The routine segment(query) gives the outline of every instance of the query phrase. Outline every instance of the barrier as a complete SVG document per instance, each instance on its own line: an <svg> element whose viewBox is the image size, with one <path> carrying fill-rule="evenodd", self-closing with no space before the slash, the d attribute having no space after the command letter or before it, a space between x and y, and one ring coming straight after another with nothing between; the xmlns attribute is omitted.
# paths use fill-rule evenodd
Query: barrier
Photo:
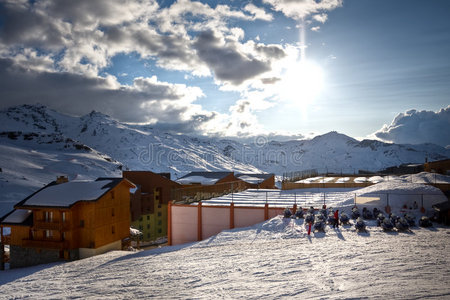
<svg viewBox="0 0 450 300"><path fill-rule="evenodd" d="M169 203L168 230L168 241L169 245L175 245L202 240L217 234L224 230L250 226L274 217L283 213L284 208L276 207L269 207L268 203L264 207L242 206L235 207L233 203L226 206L221 206L203 205L201 202L197 205L176 204L171 202Z"/></svg>

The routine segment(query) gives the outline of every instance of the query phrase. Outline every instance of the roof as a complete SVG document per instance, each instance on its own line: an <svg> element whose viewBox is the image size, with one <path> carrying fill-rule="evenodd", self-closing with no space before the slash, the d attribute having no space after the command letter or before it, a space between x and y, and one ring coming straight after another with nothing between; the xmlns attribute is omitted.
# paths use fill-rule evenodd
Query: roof
<svg viewBox="0 0 450 300"><path fill-rule="evenodd" d="M262 174L244 173L240 173L235 175L239 179L251 184L257 184L261 183L270 178L274 176L274 174Z"/></svg>
<svg viewBox="0 0 450 300"><path fill-rule="evenodd" d="M69 208L79 201L91 201L93 202L97 200L124 180L128 183L130 187L135 187L132 183L125 179L119 178L100 178L95 181L74 181L58 184L57 185L54 181L38 191L34 193L15 205L15 208L42 207L48 207Z"/></svg>
<svg viewBox="0 0 450 300"><path fill-rule="evenodd" d="M32 225L33 221L32 211L31 210L21 209L15 209L3 217L2 225Z"/></svg>
<svg viewBox="0 0 450 300"><path fill-rule="evenodd" d="M229 171L225 172L203 172L199 171L201 172L192 172L184 176L177 179L176 181L180 184L188 184L199 183L203 185L212 185L216 183L218 181L234 173Z"/></svg>

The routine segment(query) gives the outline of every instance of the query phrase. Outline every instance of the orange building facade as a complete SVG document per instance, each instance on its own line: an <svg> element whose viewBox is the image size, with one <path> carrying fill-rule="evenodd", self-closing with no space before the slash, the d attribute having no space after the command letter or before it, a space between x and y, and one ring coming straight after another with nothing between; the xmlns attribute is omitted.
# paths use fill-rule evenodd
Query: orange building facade
<svg viewBox="0 0 450 300"><path fill-rule="evenodd" d="M170 174L159 174L148 171L123 171L123 177L136 184L138 188L131 196L131 202L130 206L131 214L131 226L136 229L142 232L142 241L153 241L159 238L167 236L167 216L168 204L171 199L172 191L181 187L180 185L170 179Z"/></svg>
<svg viewBox="0 0 450 300"><path fill-rule="evenodd" d="M87 182L73 182L59 183L53 182L15 205L14 210L2 218L1 227L10 227L10 236L5 238L10 244L10 268L27 266L55 261L63 259L69 260L83 258L106 252L110 250L122 250L122 240L128 238L130 234L130 189L135 187L132 183L121 178L106 178Z"/></svg>

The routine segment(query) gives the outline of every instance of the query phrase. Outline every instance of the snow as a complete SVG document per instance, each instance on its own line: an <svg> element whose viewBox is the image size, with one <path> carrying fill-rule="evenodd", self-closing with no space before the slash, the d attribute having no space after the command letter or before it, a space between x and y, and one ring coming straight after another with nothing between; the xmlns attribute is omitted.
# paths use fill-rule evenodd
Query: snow
<svg viewBox="0 0 450 300"><path fill-rule="evenodd" d="M336 180L336 183L344 183L350 181L350 177L342 177L344 178L340 178Z"/></svg>
<svg viewBox="0 0 450 300"><path fill-rule="evenodd" d="M241 175L236 177L248 183L253 184L257 184L262 182L265 180L262 178L256 177L248 175Z"/></svg>
<svg viewBox="0 0 450 300"><path fill-rule="evenodd" d="M137 236L142 235L142 232L136 229L130 227L130 235L133 236Z"/></svg>
<svg viewBox="0 0 450 300"><path fill-rule="evenodd" d="M19 224L25 221L32 213L32 211L31 210L17 209L18 210L14 210L8 217L3 220L4 223L15 223Z"/></svg>
<svg viewBox="0 0 450 300"><path fill-rule="evenodd" d="M112 298L118 299L149 298L205 299L218 298L273 299L293 297L304 299L358 299L363 298L414 299L429 298L444 299L450 297L450 273L448 267L450 263L450 228L437 226L430 229L414 227L411 232L384 232L369 221L367 233L357 233L353 226L342 226L335 230L327 225L325 233L314 233L308 236L302 220L284 219L279 216L251 227L228 230L201 242L136 252L116 251L78 261L50 264L26 268L0 271L1 299L21 298L40 299L80 298L85 299Z"/></svg>
<svg viewBox="0 0 450 300"><path fill-rule="evenodd" d="M367 178L365 177L357 177L352 180L356 183L362 183L367 182Z"/></svg>
<svg viewBox="0 0 450 300"><path fill-rule="evenodd" d="M309 237L303 219L286 219L279 216L250 227L226 230L201 242L158 248L146 251L135 252L115 251L78 261L50 264L12 270L0 271L1 299L22 298L40 299L77 298L89 299L106 298L190 298L201 299L222 298L269 299L295 297L305 299L384 298L395 299L448 298L450 294L450 255L450 228L436 224L431 228L412 227L410 231L402 232L394 231L388 233L376 226L376 220L366 221L367 233L357 233L352 219L351 224L334 229L327 224L325 232L313 232ZM329 195L341 195L329 203L338 208L352 204L352 200L342 197L348 194L369 195L375 193L390 192L411 194L419 192L446 198L434 187L421 184L391 181L356 190L348 189L346 193L336 193L339 189L309 189L293 191L250 190L234 195L236 201L261 201L270 193L287 198L283 200L273 197L273 201L291 201L303 192L305 197L313 199L324 191Z"/></svg>
<svg viewBox="0 0 450 300"><path fill-rule="evenodd" d="M111 180L102 180L100 181L85 181L69 182L47 187L36 194L23 203L23 206L46 206L65 207L69 207L78 201L92 201L97 199L109 189L105 186L112 182Z"/></svg>
<svg viewBox="0 0 450 300"><path fill-rule="evenodd" d="M209 178L201 176L190 176L182 178L175 180L180 184L184 185L193 184L209 185L213 185L220 179L218 178Z"/></svg>

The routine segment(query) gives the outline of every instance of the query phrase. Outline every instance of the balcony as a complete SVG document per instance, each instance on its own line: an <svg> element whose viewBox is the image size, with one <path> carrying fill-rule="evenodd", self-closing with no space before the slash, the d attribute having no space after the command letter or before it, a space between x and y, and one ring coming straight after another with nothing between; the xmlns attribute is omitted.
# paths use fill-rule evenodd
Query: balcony
<svg viewBox="0 0 450 300"><path fill-rule="evenodd" d="M60 223L62 222L53 222L39 221L35 221L34 223L34 227L35 229L48 230L65 230L69 229L70 225L68 222Z"/></svg>
<svg viewBox="0 0 450 300"><path fill-rule="evenodd" d="M67 241L46 240L38 240L24 239L23 242L23 246L26 247L38 248L51 249L67 249L69 245L69 242Z"/></svg>

